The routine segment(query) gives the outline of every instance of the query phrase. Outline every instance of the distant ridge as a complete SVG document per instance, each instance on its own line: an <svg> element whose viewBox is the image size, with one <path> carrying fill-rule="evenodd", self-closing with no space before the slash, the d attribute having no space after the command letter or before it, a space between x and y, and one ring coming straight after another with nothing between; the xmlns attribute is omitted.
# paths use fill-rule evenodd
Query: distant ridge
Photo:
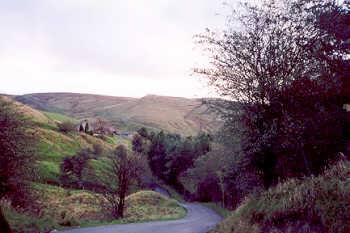
<svg viewBox="0 0 350 233"><path fill-rule="evenodd" d="M91 94L69 93L60 93L38 93L15 96L13 98L17 101L43 111L54 112L74 117L78 119L101 117L111 122L118 127L123 127L131 130L143 126L185 135L193 135L202 132L214 132L223 124L215 114L209 112L207 107L202 104L202 99L193 99L181 97L162 96L154 95L147 95L141 98L126 97L108 96Z"/></svg>

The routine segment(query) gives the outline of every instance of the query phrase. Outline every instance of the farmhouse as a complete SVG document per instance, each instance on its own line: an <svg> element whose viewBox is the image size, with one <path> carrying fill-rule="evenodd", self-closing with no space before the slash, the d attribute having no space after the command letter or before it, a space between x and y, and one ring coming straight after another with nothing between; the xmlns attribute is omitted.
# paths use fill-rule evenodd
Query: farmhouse
<svg viewBox="0 0 350 233"><path fill-rule="evenodd" d="M114 127L110 125L109 124L109 123L99 118L98 119L89 121L90 120L82 120L77 128L79 132L92 133L90 134L99 135L116 135L118 134L118 130Z"/></svg>

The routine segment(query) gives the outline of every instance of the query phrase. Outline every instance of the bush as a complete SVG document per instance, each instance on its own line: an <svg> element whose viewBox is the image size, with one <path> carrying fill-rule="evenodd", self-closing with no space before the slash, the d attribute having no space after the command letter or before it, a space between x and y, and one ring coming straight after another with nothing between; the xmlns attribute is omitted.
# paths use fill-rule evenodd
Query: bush
<svg viewBox="0 0 350 233"><path fill-rule="evenodd" d="M65 133L74 132L75 130L75 124L69 121L67 121L65 122L59 123L58 126L59 131Z"/></svg>
<svg viewBox="0 0 350 233"><path fill-rule="evenodd" d="M94 145L93 143L93 154L97 156L98 156L102 155L104 151L102 145L100 144L95 143Z"/></svg>
<svg viewBox="0 0 350 233"><path fill-rule="evenodd" d="M78 226L79 224L79 222L74 218L76 217L70 216L69 215L66 211L62 211L60 214L61 219L60 220L58 223L60 225L66 227Z"/></svg>
<svg viewBox="0 0 350 233"><path fill-rule="evenodd" d="M35 146L36 142L33 136L32 122L23 115L15 104L10 100L0 96L0 162L0 201L5 199L10 200L14 207L27 207L31 202L31 188L30 183L34 180L35 174L33 165L36 161L35 154ZM5 218L0 204L0 228L2 233L12 232Z"/></svg>

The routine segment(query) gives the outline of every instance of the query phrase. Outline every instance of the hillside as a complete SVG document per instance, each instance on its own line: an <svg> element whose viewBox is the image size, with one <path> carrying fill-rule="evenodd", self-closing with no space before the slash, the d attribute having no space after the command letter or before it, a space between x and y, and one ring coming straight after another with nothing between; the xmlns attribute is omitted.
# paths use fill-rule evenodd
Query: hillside
<svg viewBox="0 0 350 233"><path fill-rule="evenodd" d="M77 122L77 119L56 113L40 111L18 102L13 102L19 113L24 115L33 122L30 126L36 141L34 153L36 158L35 169L35 178L31 186L32 199L30 206L25 210L13 208L6 202L0 202L6 217L16 233L48 232L53 229L62 229L66 227L109 224L113 221L107 210L101 208L107 206L105 198L100 194L84 189L76 189L63 186L60 177L60 167L65 157L72 157L84 149L89 149L94 156L89 162L82 177L85 183L94 182L98 179L108 179L105 174L101 172L109 163L108 156L117 144L130 144L130 140L116 136L112 137L106 136L102 139L74 131L66 132L61 132L58 126L63 121ZM164 219L176 219L185 216L185 210L173 200L150 191L140 191L141 187L134 185L130 191L131 195L126 198L126 205L125 218L121 220L114 220L113 223L138 222ZM12 101L9 97L0 96L1 100ZM95 147L100 147L100 152L96 154ZM146 170L142 176L147 176Z"/></svg>
<svg viewBox="0 0 350 233"><path fill-rule="evenodd" d="M39 172L38 176L40 182L57 184L58 182L60 165L64 157L76 154L79 150L88 148L93 149L93 145L99 145L105 153L106 152L110 151L114 148L117 138L110 140L104 140L85 134L80 134L76 132L63 133L58 129L57 124L63 121L69 121L74 122L78 120L59 114L39 111L21 103L14 102L20 113L24 115L33 122L33 129L35 133L35 137L37 142L37 146L35 149L35 153L38 159L37 166ZM2 100L10 101L10 98L1 96Z"/></svg>
<svg viewBox="0 0 350 233"><path fill-rule="evenodd" d="M101 117L112 122L115 126L129 130L142 126L165 130L170 132L191 135L198 133L200 131L213 132L217 130L222 123L215 114L209 112L207 107L203 106L200 99L192 99L176 97L170 97L149 95L142 98L132 98L70 93L42 93L40 94L31 94L13 97L18 101L40 110L59 113L79 119Z"/></svg>
<svg viewBox="0 0 350 233"><path fill-rule="evenodd" d="M350 215L348 209L350 205L350 161L343 159L326 170L323 174L316 177L308 177L303 180L295 179L291 179L257 195L251 195L225 220L216 227L211 233L247 233L288 232L311 233L346 233L350 232L349 219Z"/></svg>

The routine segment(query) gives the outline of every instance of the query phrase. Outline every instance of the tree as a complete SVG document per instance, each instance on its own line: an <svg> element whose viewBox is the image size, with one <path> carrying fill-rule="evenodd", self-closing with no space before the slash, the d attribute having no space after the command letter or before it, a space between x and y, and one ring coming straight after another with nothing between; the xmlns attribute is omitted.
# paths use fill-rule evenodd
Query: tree
<svg viewBox="0 0 350 233"><path fill-rule="evenodd" d="M119 145L116 149L114 153L110 156L111 166L107 169L106 174L112 181L112 185L105 185L103 194L107 201L111 210L112 216L117 219L124 217L125 199L128 193L130 185L135 181L139 179L143 169L141 157L133 153L131 155L127 150L127 148L123 145Z"/></svg>
<svg viewBox="0 0 350 233"><path fill-rule="evenodd" d="M97 133L101 134L105 134L106 132L106 131L108 124L106 121L101 118L97 118L95 124L94 131Z"/></svg>
<svg viewBox="0 0 350 233"><path fill-rule="evenodd" d="M167 154L165 142L165 135L163 131L161 131L161 132L154 136L152 139L150 147L148 154L148 157L150 164L151 169L154 174L160 178L164 178L163 171L164 173Z"/></svg>
<svg viewBox="0 0 350 233"><path fill-rule="evenodd" d="M326 164L327 159L332 159L340 148L336 142L341 140L341 131L339 126L342 121L340 98L341 82L338 71L333 64L344 64L347 52L341 49L344 45L344 40L338 38L320 27L320 18L336 9L341 12L341 7L333 1L312 0L308 1L289 1L266 1L260 7L246 5L242 15L235 14L230 21L235 23L222 33L214 33L209 30L204 34L198 36L198 42L205 46L211 57L211 64L208 68L196 69L197 73L204 75L223 97L232 101L222 101L218 107L224 108L223 117L231 124L233 119L238 121L237 125L241 126L241 146L245 156L250 161L250 165L259 171L266 188L275 183L281 178L316 173ZM310 112L307 107L303 108L303 103L310 98L310 93L304 92L291 92L294 86L304 87L310 84L317 93L311 93L313 102L307 106L314 106ZM320 112L324 118L322 124L333 125L335 130L331 130L332 137L318 131L319 127L314 127L318 122ZM298 134L299 143L293 144L293 134L288 134L289 130ZM307 135L318 135L311 141L307 141ZM289 167L290 161L297 162ZM241 29L236 29L238 23ZM325 141L329 142L321 146Z"/></svg>
<svg viewBox="0 0 350 233"><path fill-rule="evenodd" d="M84 128L82 124L82 122L79 127L79 132L84 132Z"/></svg>
<svg viewBox="0 0 350 233"><path fill-rule="evenodd" d="M12 200L12 204L16 207L24 206L30 199L30 186L29 182L33 180L33 164L35 163L34 152L35 141L33 139L33 134L35 133L31 127L31 123L18 109L18 107L9 100L2 97L0 99L0 171L0 200L7 199ZM12 232L2 212L2 209L0 205L0 229L5 233Z"/></svg>
<svg viewBox="0 0 350 233"><path fill-rule="evenodd" d="M75 124L69 121L66 121L58 124L59 131L64 132L62 133L67 133L74 132L75 130Z"/></svg>
<svg viewBox="0 0 350 233"><path fill-rule="evenodd" d="M212 138L209 134L201 133L195 138L194 145L194 150L196 153L201 155L206 153L210 151L211 149L211 144Z"/></svg>
<svg viewBox="0 0 350 233"><path fill-rule="evenodd" d="M137 133L135 134L134 135L132 141L132 150L135 152L139 153L143 153L147 152L147 144L146 140L148 140Z"/></svg>
<svg viewBox="0 0 350 233"><path fill-rule="evenodd" d="M91 133L90 130L89 124L86 120L85 128L85 132L86 134L90 134Z"/></svg>
<svg viewBox="0 0 350 233"><path fill-rule="evenodd" d="M165 133L162 131L151 137L150 144L148 151L148 155L149 163L154 175L156 176L175 188L179 192L184 194L188 192L184 188L184 186L179 179L180 175L193 165L194 160L204 154L211 150L211 137L206 134L200 134L195 137L187 137L185 138L177 134Z"/></svg>
<svg viewBox="0 0 350 233"><path fill-rule="evenodd" d="M79 188L83 188L83 172L86 167L88 163L88 161L91 157L92 151L89 149L81 149L76 155L64 158L63 162L62 162L60 170L61 170L60 181L61 181L63 185L69 185L67 186L75 185Z"/></svg>
<svg viewBox="0 0 350 233"><path fill-rule="evenodd" d="M144 127L141 128L137 131L139 135L145 138L150 139L149 136L150 138L150 136L147 129Z"/></svg>

